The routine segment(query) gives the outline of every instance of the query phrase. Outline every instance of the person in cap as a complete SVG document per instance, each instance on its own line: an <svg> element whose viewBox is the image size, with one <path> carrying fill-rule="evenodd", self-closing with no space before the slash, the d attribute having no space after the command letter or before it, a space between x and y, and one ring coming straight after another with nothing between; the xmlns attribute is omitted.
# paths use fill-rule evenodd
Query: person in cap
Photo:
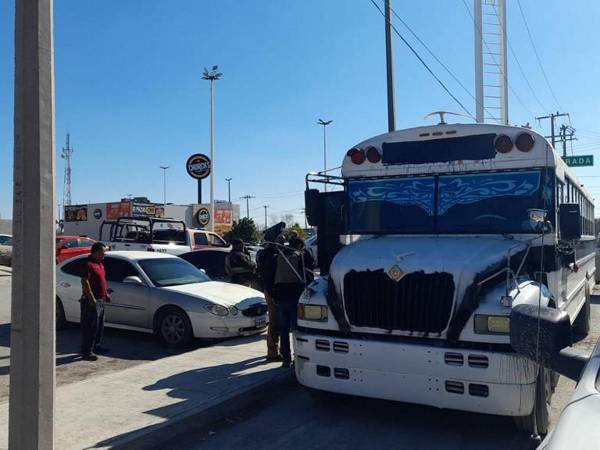
<svg viewBox="0 0 600 450"><path fill-rule="evenodd" d="M93 361L98 359L95 353L102 353L108 350L100 345L103 337L104 323L104 302L110 302L109 291L107 287L106 274L103 262L105 254L105 247L101 242L97 242L92 245L90 254L84 262L81 278L82 292L82 298L80 299L81 325L81 355L84 360Z"/></svg>

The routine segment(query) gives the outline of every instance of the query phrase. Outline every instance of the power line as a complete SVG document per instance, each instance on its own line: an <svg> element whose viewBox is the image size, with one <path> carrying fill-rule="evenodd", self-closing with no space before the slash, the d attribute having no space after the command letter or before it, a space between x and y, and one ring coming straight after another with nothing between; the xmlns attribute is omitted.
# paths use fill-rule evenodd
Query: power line
<svg viewBox="0 0 600 450"><path fill-rule="evenodd" d="M546 83L560 111L563 109L554 92L545 71L535 44L527 21L520 0L517 0L517 2L520 12L522 18L525 25L526 29L529 39L534 51L537 61L542 73Z"/></svg>
<svg viewBox="0 0 600 450"><path fill-rule="evenodd" d="M481 104L477 99L451 70L447 67L427 45L399 15L396 12L393 8L390 8L393 14L412 35L442 67L459 85L475 102ZM495 120L499 120L494 117L490 111L482 105L487 112Z"/></svg>
<svg viewBox="0 0 600 450"><path fill-rule="evenodd" d="M475 118L464 105L460 101L449 89L427 64L419 54L410 44L400 33L394 25L390 23L391 28L393 29L396 34L409 49L417 58L426 69L431 75L451 98L457 103L468 116L475 120ZM374 0L370 0L370 1L385 19L385 13L381 8Z"/></svg>

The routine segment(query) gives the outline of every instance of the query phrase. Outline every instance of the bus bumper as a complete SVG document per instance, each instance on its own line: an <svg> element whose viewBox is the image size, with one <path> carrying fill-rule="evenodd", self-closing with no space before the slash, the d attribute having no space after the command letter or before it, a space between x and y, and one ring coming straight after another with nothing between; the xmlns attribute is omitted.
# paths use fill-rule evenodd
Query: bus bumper
<svg viewBox="0 0 600 450"><path fill-rule="evenodd" d="M325 391L425 405L441 408L508 416L524 416L530 414L534 405L537 365L513 353L506 353L461 349L454 349L407 343L371 341L324 336L297 331L294 336L295 354L295 370L298 381L305 386Z"/></svg>

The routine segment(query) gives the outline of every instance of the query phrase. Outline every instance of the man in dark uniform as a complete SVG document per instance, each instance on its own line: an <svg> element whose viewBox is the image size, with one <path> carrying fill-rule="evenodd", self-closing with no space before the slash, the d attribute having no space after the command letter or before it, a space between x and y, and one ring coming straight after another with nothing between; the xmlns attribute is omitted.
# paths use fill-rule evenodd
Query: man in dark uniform
<svg viewBox="0 0 600 450"><path fill-rule="evenodd" d="M298 238L292 238L289 242L289 248L281 249L277 258L273 294L279 313L279 322L281 354L283 361L282 367L287 368L291 366L292 360L289 333L296 328L297 314L297 307L300 296L305 287L306 272L314 268L307 266L303 258L304 252L304 244L302 240Z"/></svg>
<svg viewBox="0 0 600 450"><path fill-rule="evenodd" d="M256 269L256 265L252 260L250 256L246 251L243 241L239 239L232 239L232 250L226 257L225 263L226 267L226 271L233 283L240 284L247 286L251 285L254 278L254 274Z"/></svg>
<svg viewBox="0 0 600 450"><path fill-rule="evenodd" d="M80 319L82 338L81 349L81 355L84 360L91 361L95 361L99 358L93 353L101 353L107 350L100 345L103 336L104 322L104 302L110 302L110 297L108 291L105 270L103 263L105 252L105 246L101 243L96 241L91 248L91 252L84 264L81 276L81 281L83 294L80 301L81 307L81 319Z"/></svg>
<svg viewBox="0 0 600 450"><path fill-rule="evenodd" d="M278 310L273 298L273 292L275 277L276 264L278 253L277 248L277 244L282 246L285 241L283 235L279 235L275 240L275 243L267 242L261 250L257 254L257 258L258 272L267 305L269 317L266 340L267 340L267 361L277 361L282 359L279 353L279 331L278 322L279 324Z"/></svg>

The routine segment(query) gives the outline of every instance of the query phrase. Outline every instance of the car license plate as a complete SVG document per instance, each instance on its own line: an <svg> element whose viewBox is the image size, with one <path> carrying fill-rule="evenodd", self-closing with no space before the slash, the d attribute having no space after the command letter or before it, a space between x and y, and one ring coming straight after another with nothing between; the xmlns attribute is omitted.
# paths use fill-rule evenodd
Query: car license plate
<svg viewBox="0 0 600 450"><path fill-rule="evenodd" d="M266 318L258 318L260 319L256 319L255 324L256 327L258 328L266 326Z"/></svg>

